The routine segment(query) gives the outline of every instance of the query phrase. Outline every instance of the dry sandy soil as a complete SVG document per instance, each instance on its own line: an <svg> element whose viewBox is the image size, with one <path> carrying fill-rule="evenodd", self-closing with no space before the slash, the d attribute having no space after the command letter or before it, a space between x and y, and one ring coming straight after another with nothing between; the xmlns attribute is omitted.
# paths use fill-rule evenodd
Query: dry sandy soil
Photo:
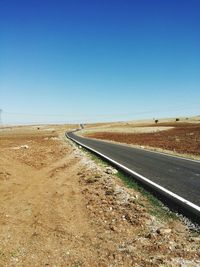
<svg viewBox="0 0 200 267"><path fill-rule="evenodd" d="M126 124L119 124L103 125L86 128L83 133L85 136L100 139L123 143L127 144L140 146L151 149L152 148L156 148L159 150L166 152L172 152L175 154L179 154L184 156L193 158L200 159L200 124L199 120L187 120L176 122L168 120L170 121L165 121L152 124L146 122L137 124L130 123Z"/></svg>
<svg viewBox="0 0 200 267"><path fill-rule="evenodd" d="M197 232L190 231L184 223L177 219L173 219L167 216L159 217L150 213L150 203L146 196L131 188L127 188L117 176L109 173L113 171L100 163L96 163L88 156L64 137L64 131L74 126L40 126L38 130L37 126L33 127L8 128L0 131L0 267L21 266L35 267L44 266L58 267L63 266L139 266L200 266L200 238Z"/></svg>

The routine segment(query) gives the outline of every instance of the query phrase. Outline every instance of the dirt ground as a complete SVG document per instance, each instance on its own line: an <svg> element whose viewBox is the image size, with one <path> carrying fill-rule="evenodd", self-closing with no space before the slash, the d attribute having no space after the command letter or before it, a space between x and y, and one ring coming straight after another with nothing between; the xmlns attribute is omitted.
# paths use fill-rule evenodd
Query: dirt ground
<svg viewBox="0 0 200 267"><path fill-rule="evenodd" d="M163 131L168 130L173 128L174 127L165 126L154 127L156 126L149 127L145 126L147 127L141 126L142 127L137 127L125 126L127 127L121 126L116 127L118 126L111 127L105 126L103 127L99 127L89 128L82 130L82 134L83 133L87 135L87 134L91 134L96 132L100 133L98 132L121 133L151 133Z"/></svg>
<svg viewBox="0 0 200 267"><path fill-rule="evenodd" d="M59 267L72 266L139 266L200 266L200 238L197 232L190 231L186 225L179 220L170 218L159 218L155 215L151 215L148 208L149 204L146 197L134 189L126 188L120 179L109 171L107 167L96 163L88 156L64 137L64 131L75 126L31 126L29 127L8 128L0 131L0 267L23 266L33 267L46 266Z"/></svg>
<svg viewBox="0 0 200 267"><path fill-rule="evenodd" d="M158 148L167 151L174 151L172 152L188 155L195 156L200 159L200 123L189 123L173 122L169 123L165 122L166 123L160 123L153 125L148 125L141 127L133 127L132 132L128 131L124 127L123 131L115 131L115 128L113 128L113 133L106 129L104 130L96 128L93 133L87 132L86 136L94 138L114 141L129 144L138 145L146 147Z"/></svg>

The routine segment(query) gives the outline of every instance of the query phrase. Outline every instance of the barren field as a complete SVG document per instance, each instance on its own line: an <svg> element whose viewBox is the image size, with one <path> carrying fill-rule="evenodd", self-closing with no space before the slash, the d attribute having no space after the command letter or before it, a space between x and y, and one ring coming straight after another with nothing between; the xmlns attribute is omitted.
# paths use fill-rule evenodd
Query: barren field
<svg viewBox="0 0 200 267"><path fill-rule="evenodd" d="M115 131L115 128L112 129L112 132L106 129L102 130L102 129L95 128L92 132L86 132L86 136L94 138L114 141L129 144L158 148L171 151L178 153L189 155L200 156L200 123L165 122L163 123L159 123L155 125L150 125L133 127L132 132L128 131L124 128L120 131Z"/></svg>
<svg viewBox="0 0 200 267"><path fill-rule="evenodd" d="M158 211L150 202L146 195L132 188L127 188L120 178L109 168L92 160L90 156L65 139L64 134L66 129L78 127L77 126L32 126L7 128L0 131L0 267L22 266L33 267L50 266L54 267L79 266L156 266L200 266L200 238L197 232L190 231L186 225L179 220L166 215L166 211ZM194 136L198 136L196 128L192 128Z"/></svg>

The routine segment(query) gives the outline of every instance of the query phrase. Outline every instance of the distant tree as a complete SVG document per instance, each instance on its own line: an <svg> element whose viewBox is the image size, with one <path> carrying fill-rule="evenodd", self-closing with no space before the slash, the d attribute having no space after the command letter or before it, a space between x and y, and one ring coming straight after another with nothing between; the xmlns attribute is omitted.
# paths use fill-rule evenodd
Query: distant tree
<svg viewBox="0 0 200 267"><path fill-rule="evenodd" d="M156 119L155 121L156 125L158 123L158 119Z"/></svg>
<svg viewBox="0 0 200 267"><path fill-rule="evenodd" d="M180 120L179 118L176 118L176 122Z"/></svg>

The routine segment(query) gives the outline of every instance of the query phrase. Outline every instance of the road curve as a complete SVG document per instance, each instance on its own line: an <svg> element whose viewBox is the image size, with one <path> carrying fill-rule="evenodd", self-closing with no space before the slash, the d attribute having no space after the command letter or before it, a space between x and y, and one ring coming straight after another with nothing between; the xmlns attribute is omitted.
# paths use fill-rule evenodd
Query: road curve
<svg viewBox="0 0 200 267"><path fill-rule="evenodd" d="M187 201L193 207L189 207L189 213L188 210L187 203L182 205L186 208L186 215L190 213L190 211L195 214L195 220L200 222L200 161L194 161L163 154L148 151L141 149L133 148L125 145L115 144L103 141L81 137L72 132L66 134L67 137L102 154L115 162L116 162L125 167L125 169L133 171L129 174L135 174L136 178L143 177L148 179L150 183L158 185L158 190L163 188L170 192L172 196L174 195ZM179 204L176 200L173 204L175 210ZM157 193L161 194L164 192L159 192Z"/></svg>

